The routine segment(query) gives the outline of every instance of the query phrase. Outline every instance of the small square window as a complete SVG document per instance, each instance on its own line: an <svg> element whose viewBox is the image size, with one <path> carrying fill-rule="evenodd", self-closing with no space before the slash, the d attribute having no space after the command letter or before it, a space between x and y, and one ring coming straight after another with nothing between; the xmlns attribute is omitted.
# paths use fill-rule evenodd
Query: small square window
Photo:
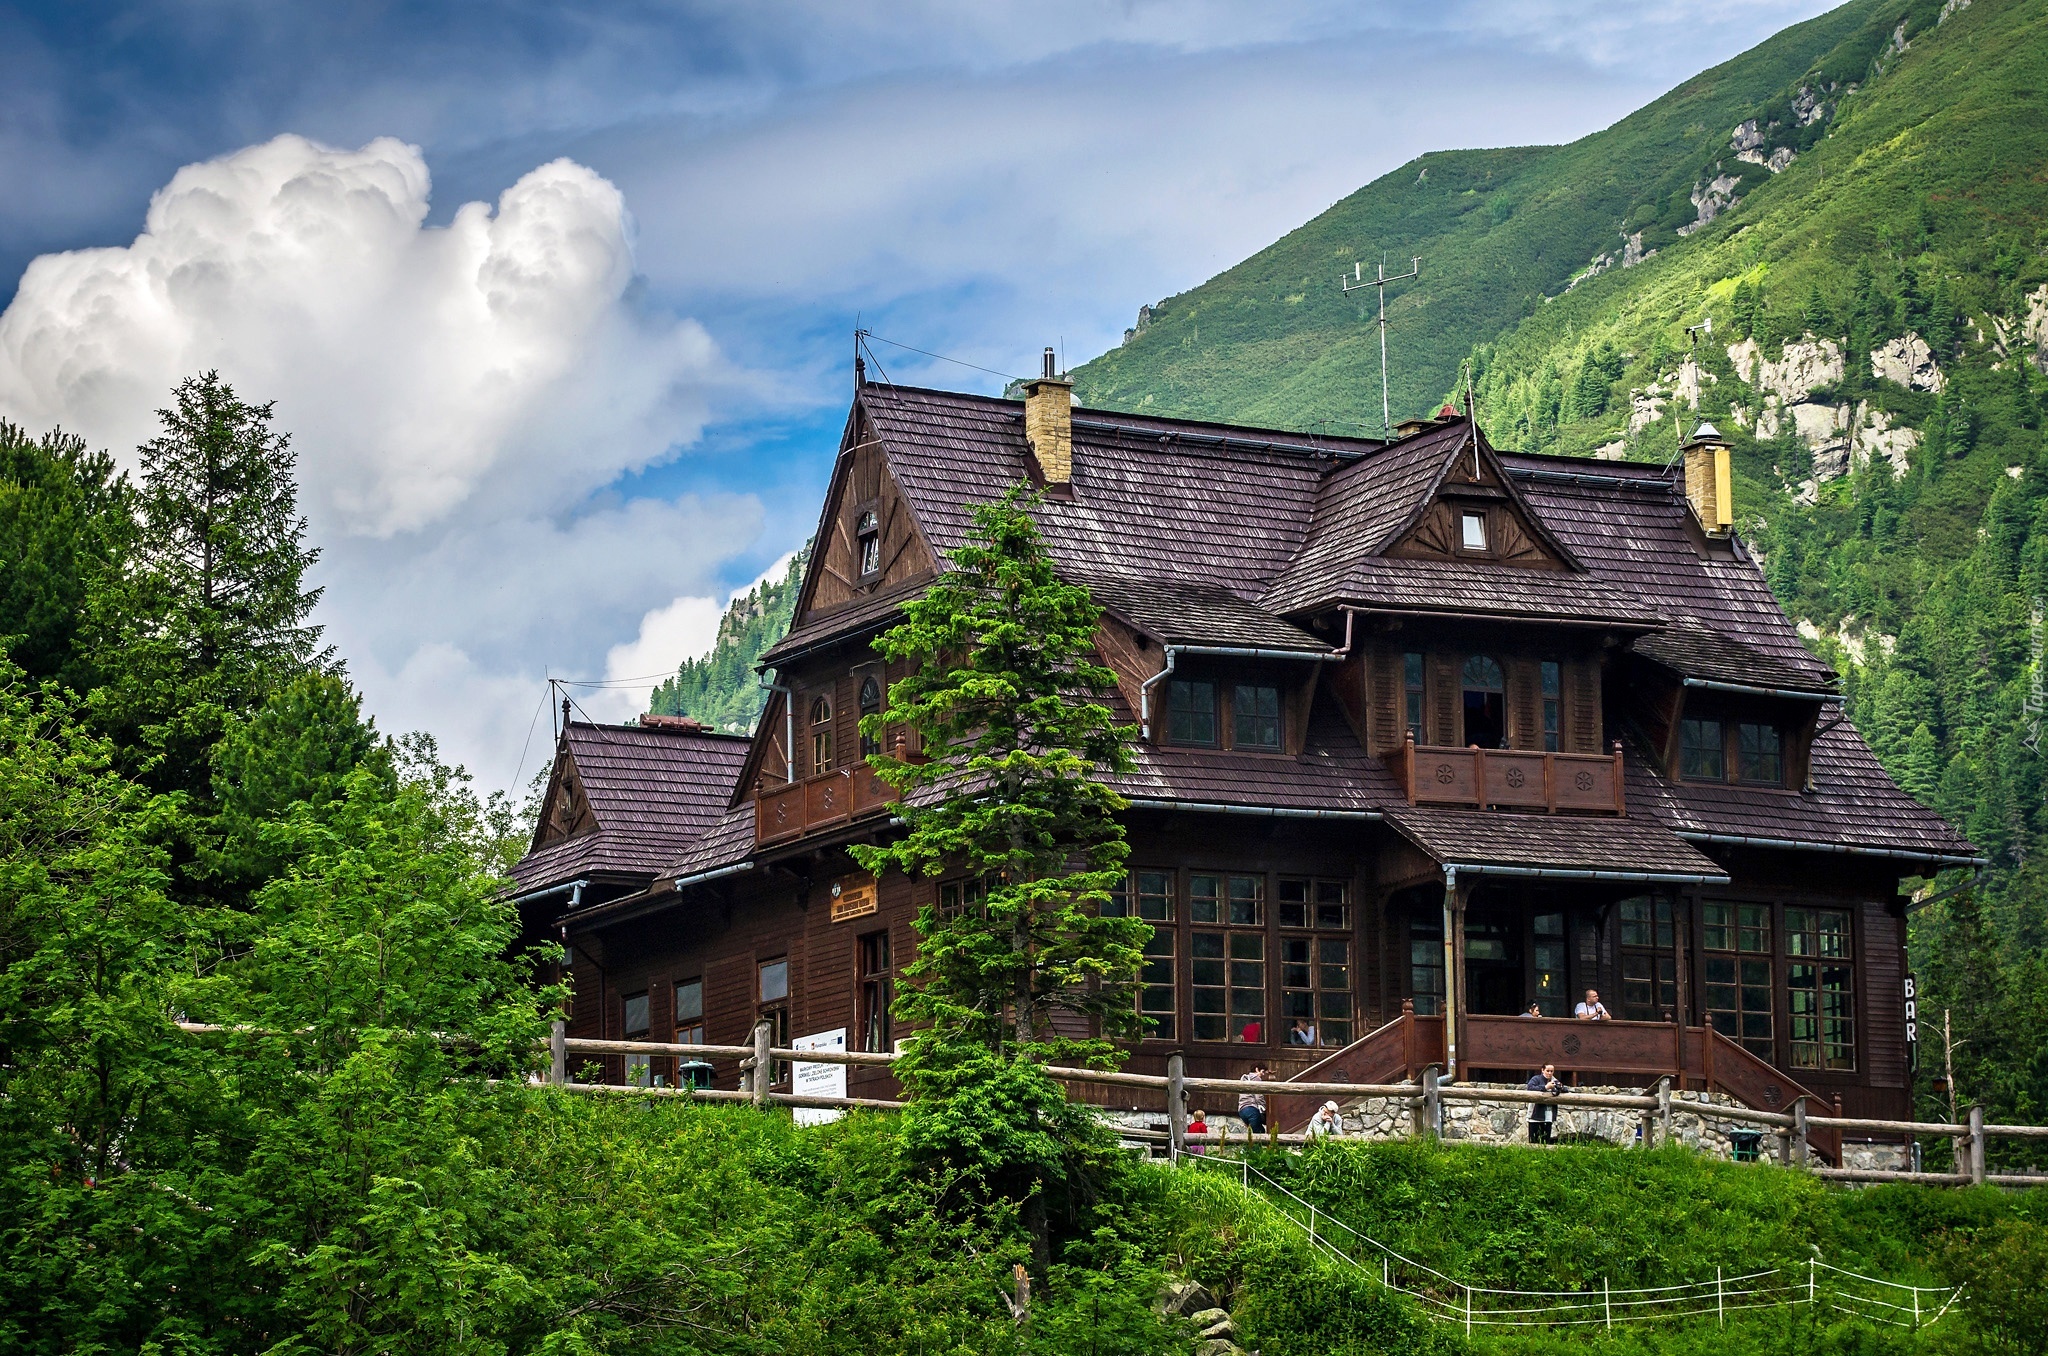
<svg viewBox="0 0 2048 1356"><path fill-rule="evenodd" d="M1175 679L1169 685L1168 708L1168 735L1171 743L1214 747L1218 741L1216 687L1212 682Z"/></svg>
<svg viewBox="0 0 2048 1356"><path fill-rule="evenodd" d="M1482 551L1487 549L1486 519L1483 512L1468 512L1461 513L1461 544L1465 550Z"/></svg>
<svg viewBox="0 0 2048 1356"><path fill-rule="evenodd" d="M1233 688L1232 709L1234 743L1237 748L1274 751L1282 748L1282 723L1278 688L1273 686L1238 684Z"/></svg>
<svg viewBox="0 0 2048 1356"><path fill-rule="evenodd" d="M1720 720L1698 719L1681 720L1681 775L1687 779L1720 781L1725 779L1725 758L1723 724Z"/></svg>

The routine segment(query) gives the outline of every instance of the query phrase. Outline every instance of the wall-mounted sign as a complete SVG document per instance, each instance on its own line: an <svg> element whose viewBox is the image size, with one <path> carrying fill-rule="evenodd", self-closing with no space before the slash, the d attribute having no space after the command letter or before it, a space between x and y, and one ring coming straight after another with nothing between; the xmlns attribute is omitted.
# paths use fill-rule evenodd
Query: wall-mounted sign
<svg viewBox="0 0 2048 1356"><path fill-rule="evenodd" d="M830 887L830 920L835 923L873 914L878 910L878 895L874 876L864 873L841 878Z"/></svg>
<svg viewBox="0 0 2048 1356"><path fill-rule="evenodd" d="M1907 974L1903 980L1904 1021L1909 1071L1917 1070L1917 981L1915 975Z"/></svg>

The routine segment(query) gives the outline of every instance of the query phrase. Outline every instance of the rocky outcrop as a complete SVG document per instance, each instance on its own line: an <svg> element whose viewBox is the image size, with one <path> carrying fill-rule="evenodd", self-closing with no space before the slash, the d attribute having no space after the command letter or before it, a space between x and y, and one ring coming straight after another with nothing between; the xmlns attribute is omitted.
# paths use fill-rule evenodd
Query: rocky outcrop
<svg viewBox="0 0 2048 1356"><path fill-rule="evenodd" d="M1186 1320L1195 1330L1194 1356L1243 1356L1243 1350L1236 1341L1237 1333L1229 1313L1217 1304L1214 1296L1197 1282L1171 1279L1163 1288L1153 1304L1153 1310L1164 1318Z"/></svg>
<svg viewBox="0 0 2048 1356"><path fill-rule="evenodd" d="M2028 311L2020 320L2020 332L2022 339L2033 346L2032 359L2038 370L2048 374L2048 284L2044 284L2026 297Z"/></svg>
<svg viewBox="0 0 2048 1356"><path fill-rule="evenodd" d="M1930 348L1918 334L1910 332L1904 336L1888 341L1872 351L1870 357L1872 376L1888 380L1912 390L1937 393L1945 389L1946 379L1935 362Z"/></svg>
<svg viewBox="0 0 2048 1356"><path fill-rule="evenodd" d="M1743 378L1763 392L1787 403L1802 400L1815 390L1839 383L1846 372L1840 346L1830 339L1817 339L1809 332L1803 339L1785 342L1779 361L1774 363L1763 359L1753 340L1745 340L1755 355L1755 376ZM1734 347L1730 347L1731 362L1735 361Z"/></svg>
<svg viewBox="0 0 2048 1356"><path fill-rule="evenodd" d="M1619 252L1604 252L1593 259L1588 266L1569 281L1564 290L1568 292L1581 283L1615 267L1625 269L1634 267L1657 253L1655 249L1644 251L1642 243L1643 232L1639 230L1623 236L1623 245Z"/></svg>
<svg viewBox="0 0 2048 1356"><path fill-rule="evenodd" d="M1937 18L1937 27L1944 23L1953 15L1970 7L1972 0L1946 0Z"/></svg>
<svg viewBox="0 0 2048 1356"><path fill-rule="evenodd" d="M1158 306L1147 304L1138 309L1135 326L1124 330L1122 342L1126 344L1150 327L1158 313Z"/></svg>
<svg viewBox="0 0 2048 1356"><path fill-rule="evenodd" d="M1662 419L1668 400L1667 393L1661 383L1645 388L1632 388L1630 392L1630 412L1628 424L1628 433L1635 434Z"/></svg>
<svg viewBox="0 0 2048 1356"><path fill-rule="evenodd" d="M1696 210L1697 215L1694 221L1678 228L1676 233L1684 237L1701 229L1741 201L1735 193L1740 184L1740 177L1723 172L1704 184L1696 186L1689 197Z"/></svg>
<svg viewBox="0 0 2048 1356"><path fill-rule="evenodd" d="M1766 135L1760 127L1758 119L1751 118L1736 126L1731 136L1730 149L1739 155L1744 152L1760 151L1766 145Z"/></svg>
<svg viewBox="0 0 2048 1356"><path fill-rule="evenodd" d="M1916 430L1893 427L1890 413L1863 402L1858 405L1857 416L1852 425L1850 456L1851 469L1859 470L1868 465L1873 457L1883 457L1891 466L1895 474L1903 476L1910 467L1909 453L1921 442L1921 436Z"/></svg>

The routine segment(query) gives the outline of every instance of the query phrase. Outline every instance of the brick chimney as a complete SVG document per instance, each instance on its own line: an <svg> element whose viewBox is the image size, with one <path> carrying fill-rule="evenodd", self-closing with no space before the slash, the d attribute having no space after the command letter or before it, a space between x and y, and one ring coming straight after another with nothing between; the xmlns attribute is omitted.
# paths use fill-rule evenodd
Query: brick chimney
<svg viewBox="0 0 2048 1356"><path fill-rule="evenodd" d="M1701 423L1684 447L1686 495L1704 529L1710 536L1725 537L1732 531L1732 476L1729 445L1711 423Z"/></svg>
<svg viewBox="0 0 2048 1356"><path fill-rule="evenodd" d="M1069 485L1072 480L1072 382L1056 373L1054 350L1048 346L1043 353L1041 376L1025 385L1025 435L1046 485Z"/></svg>

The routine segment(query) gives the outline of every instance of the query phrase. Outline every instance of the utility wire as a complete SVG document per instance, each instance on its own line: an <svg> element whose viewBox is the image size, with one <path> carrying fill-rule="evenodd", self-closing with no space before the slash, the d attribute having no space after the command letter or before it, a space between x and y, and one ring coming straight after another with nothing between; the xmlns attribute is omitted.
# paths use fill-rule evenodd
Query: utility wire
<svg viewBox="0 0 2048 1356"><path fill-rule="evenodd" d="M882 342L897 348L1013 381L1028 380L1017 375L988 368L945 355L929 351L888 339L870 332L866 336L869 340Z"/></svg>

